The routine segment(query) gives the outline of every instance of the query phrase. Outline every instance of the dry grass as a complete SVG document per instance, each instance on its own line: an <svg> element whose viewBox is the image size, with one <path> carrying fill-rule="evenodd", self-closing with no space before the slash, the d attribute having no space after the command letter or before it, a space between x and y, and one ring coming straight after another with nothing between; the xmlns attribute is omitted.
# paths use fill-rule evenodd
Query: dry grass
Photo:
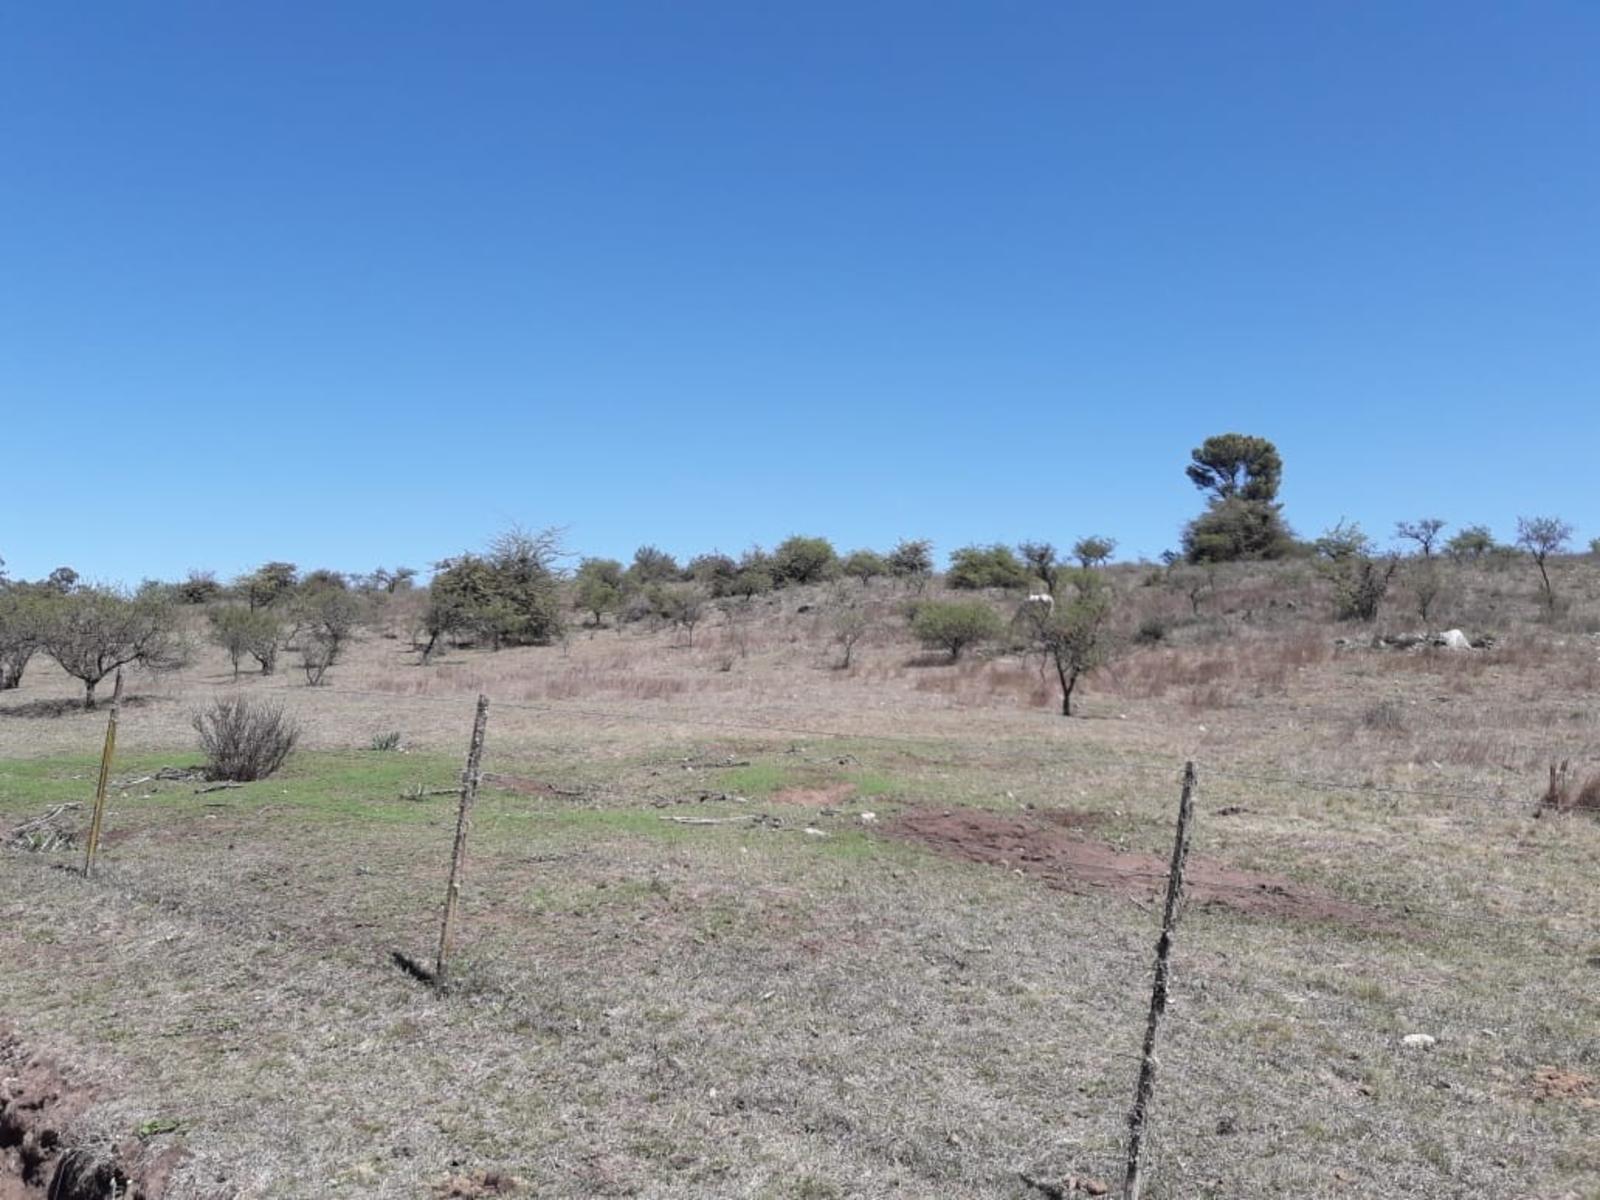
<svg viewBox="0 0 1600 1200"><path fill-rule="evenodd" d="M784 596L732 633L709 621L689 649L671 632L580 631L562 648L449 653L424 669L399 641L370 637L315 690L284 676L245 679L241 691L281 702L304 726L307 748L279 777L218 796L155 780L114 792L101 878L89 884L55 868L71 855L2 852L0 875L0 1019L99 1083L77 1138L112 1137L154 1118L176 1118L191 1156L177 1195L418 1196L453 1176L505 1171L535 1196L1023 1197L1022 1167L1114 1177L1155 932L1148 907L1113 892L1068 895L1017 872L939 858L872 832L907 807L1086 812L1091 835L1121 852L1164 852L1181 760L1195 757L1203 780L1196 850L1236 870L1278 875L1394 919L1396 931L1266 918L1195 904L1179 933L1176 995L1156 1100L1152 1196L1600 1195L1600 1114L1539 1081L1600 1068L1599 822L1577 813L1533 817L1552 760L1594 763L1596 644L1584 631L1536 621L1531 579L1487 569L1463 573L1447 595L1453 623L1500 639L1489 653L1339 652L1312 580L1289 570L1224 574L1194 620L1187 598L1121 573L1126 629L1160 610L1169 632L1090 680L1084 720L1054 717L1035 664L1002 657L923 667L880 594L879 623L851 671L831 670L825 618ZM86 794L104 717L24 715L73 694L68 681L35 666L21 692L0 698L0 830ZM393 968L390 951L429 952L451 830L450 798L402 799L452 778L479 689L491 693L490 771L472 847L458 988L438 997ZM145 701L123 714L120 777L194 757L189 711L232 686L224 661L208 655L182 675L134 680ZM1556 581L1574 595L1563 622L1593 606L1597 579L1575 562ZM768 819L699 827L661 819L753 814ZM362 749L397 729L407 753ZM1439 1038L1431 1052L1401 1046L1411 1031Z"/></svg>

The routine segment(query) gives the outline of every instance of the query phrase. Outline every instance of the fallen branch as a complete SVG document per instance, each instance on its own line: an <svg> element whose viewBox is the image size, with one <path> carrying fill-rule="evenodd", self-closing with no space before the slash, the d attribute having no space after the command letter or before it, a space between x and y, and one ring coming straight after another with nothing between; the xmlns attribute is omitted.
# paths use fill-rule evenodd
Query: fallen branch
<svg viewBox="0 0 1600 1200"><path fill-rule="evenodd" d="M15 827L7 836L6 843L16 848L32 852L46 852L59 848L69 848L76 843L76 831L61 828L57 823L59 818L68 811L81 810L83 806L81 802L64 802L39 817Z"/></svg>
<svg viewBox="0 0 1600 1200"><path fill-rule="evenodd" d="M194 789L194 794L206 794L224 790L235 789L245 785L235 781L220 781L206 786Z"/></svg>
<svg viewBox="0 0 1600 1200"><path fill-rule="evenodd" d="M762 822L777 824L776 819L763 814L757 813L718 818L694 817L680 817L662 814L658 818L664 821L686 825L719 825L746 822L764 823Z"/></svg>

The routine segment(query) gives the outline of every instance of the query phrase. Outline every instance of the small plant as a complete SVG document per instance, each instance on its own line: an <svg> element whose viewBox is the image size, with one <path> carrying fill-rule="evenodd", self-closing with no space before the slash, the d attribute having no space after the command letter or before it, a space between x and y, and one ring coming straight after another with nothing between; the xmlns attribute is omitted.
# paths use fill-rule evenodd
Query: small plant
<svg viewBox="0 0 1600 1200"><path fill-rule="evenodd" d="M391 731L374 735L370 741L369 748L374 751L381 752L392 752L397 751L401 748L402 736L399 731Z"/></svg>
<svg viewBox="0 0 1600 1200"><path fill-rule="evenodd" d="M257 702L241 696L219 698L193 717L193 725L199 735L201 749L207 758L204 771L208 780L248 782L269 777L279 769L299 740L300 730L298 724L286 716L280 706Z"/></svg>

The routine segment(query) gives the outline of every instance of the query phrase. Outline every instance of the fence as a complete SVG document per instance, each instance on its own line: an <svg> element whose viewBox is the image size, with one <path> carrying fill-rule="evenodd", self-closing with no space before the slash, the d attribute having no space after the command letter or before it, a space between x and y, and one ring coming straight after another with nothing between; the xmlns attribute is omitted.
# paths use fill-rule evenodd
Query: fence
<svg viewBox="0 0 1600 1200"><path fill-rule="evenodd" d="M1190 763L1179 772L1178 764L1158 762L1099 747L1093 752L1067 747L1038 756L1039 765L1050 767L1087 766L1172 784L1176 817L1171 860L1166 870L1109 867L1115 873L1166 887L1166 894L1155 942L1155 959L1142 1051L1129 1059L1132 1093L1122 1194L1132 1200L1139 1197L1148 1177L1148 1148L1161 1145L1157 1130L1162 1099L1158 1093L1159 1038L1175 968L1181 975L1183 954L1174 955L1175 934L1184 910L1184 869L1196 822L1209 811L1196 803L1208 781L1287 788L1297 792L1446 800L1524 812L1532 812L1533 801L1500 793L1389 785ZM719 734L744 733L902 747L914 739L818 727L751 720L707 721L688 715L648 713L586 705L496 701L492 709L642 723L663 729L710 729ZM432 971L414 971L436 985L446 983L460 915L459 899L470 878L468 867L472 811L482 768L490 701L480 695L472 725L441 922L437 956ZM1379 918L1402 926L1420 917L1544 939L1553 936L1548 921L1447 909L1405 901L1379 903L1365 898L1362 903ZM327 688L321 694L363 696L391 705L426 704L465 709L463 700ZM1257 897L1258 886L1214 880L1208 890ZM117 709L114 704L100 791L103 797ZM100 808L97 804L85 876L100 832ZM966 766L964 759L923 759L924 765ZM1028 1179L1043 1193L1061 1185L1046 1179ZM113 873L101 876L99 886L118 887Z"/></svg>

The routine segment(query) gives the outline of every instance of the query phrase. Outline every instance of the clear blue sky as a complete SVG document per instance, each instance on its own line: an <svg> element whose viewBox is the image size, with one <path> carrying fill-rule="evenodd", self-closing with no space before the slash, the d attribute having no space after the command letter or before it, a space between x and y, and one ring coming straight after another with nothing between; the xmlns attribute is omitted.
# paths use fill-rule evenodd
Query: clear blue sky
<svg viewBox="0 0 1600 1200"><path fill-rule="evenodd" d="M1284 454L1286 515L1307 535L1346 515L1385 535L1396 518L1433 514L1510 533L1517 513L1556 513L1600 535L1600 7L1593 3L790 3L173 3L13 4L0 22L0 556L28 578L66 562L92 578L133 581L208 566L227 576L269 557L346 569L429 561L478 544L507 523L567 525L574 550L624 556L645 540L679 553L823 532L845 547L927 535L939 545L1107 532L1131 555L1159 553L1201 504L1182 467L1204 435L1233 429L1273 437Z"/></svg>

